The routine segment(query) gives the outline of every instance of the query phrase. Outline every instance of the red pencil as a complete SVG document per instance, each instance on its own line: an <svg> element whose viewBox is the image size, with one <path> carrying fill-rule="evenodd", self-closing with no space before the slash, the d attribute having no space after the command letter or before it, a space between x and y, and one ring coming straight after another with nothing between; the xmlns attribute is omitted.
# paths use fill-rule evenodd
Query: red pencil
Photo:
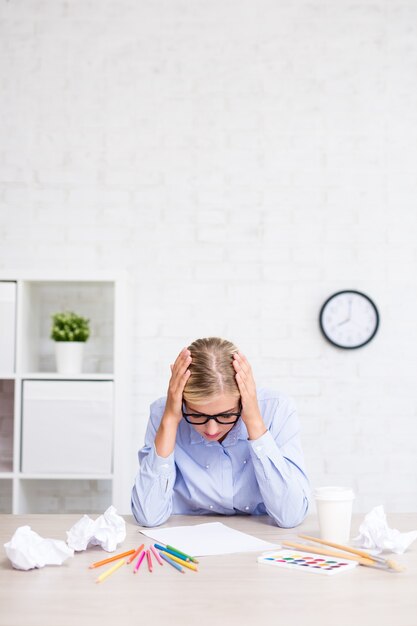
<svg viewBox="0 0 417 626"><path fill-rule="evenodd" d="M152 572L152 564L151 553L149 549L146 551L147 557L148 566L149 572L153 573Z"/></svg>

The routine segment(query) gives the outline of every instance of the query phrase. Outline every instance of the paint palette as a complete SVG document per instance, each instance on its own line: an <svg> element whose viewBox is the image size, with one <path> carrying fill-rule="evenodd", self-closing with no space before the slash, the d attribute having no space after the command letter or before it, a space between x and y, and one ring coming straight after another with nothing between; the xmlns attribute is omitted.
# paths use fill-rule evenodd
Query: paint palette
<svg viewBox="0 0 417 626"><path fill-rule="evenodd" d="M257 562L265 564L290 569L294 569L318 574L333 575L349 570L357 566L357 562L335 557L327 557L322 555L305 552L298 552L291 550L283 549L265 553L258 557Z"/></svg>

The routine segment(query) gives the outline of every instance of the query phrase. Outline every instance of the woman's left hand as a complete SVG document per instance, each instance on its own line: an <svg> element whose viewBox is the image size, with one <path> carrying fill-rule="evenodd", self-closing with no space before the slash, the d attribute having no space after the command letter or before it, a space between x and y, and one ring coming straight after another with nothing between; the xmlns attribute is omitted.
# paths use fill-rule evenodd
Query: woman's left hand
<svg viewBox="0 0 417 626"><path fill-rule="evenodd" d="M233 365L236 373L235 376L241 396L242 408L242 419L246 426L248 431L249 439L256 439L263 435L267 429L263 421L258 405L255 382L253 376L251 367L245 356L239 352L233 355Z"/></svg>

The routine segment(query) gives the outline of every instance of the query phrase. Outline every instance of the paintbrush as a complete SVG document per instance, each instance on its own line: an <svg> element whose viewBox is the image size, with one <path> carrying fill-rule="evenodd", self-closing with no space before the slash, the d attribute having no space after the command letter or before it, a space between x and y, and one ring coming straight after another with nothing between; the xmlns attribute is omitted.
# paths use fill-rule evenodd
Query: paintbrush
<svg viewBox="0 0 417 626"><path fill-rule="evenodd" d="M398 572L404 571L405 568L401 566L391 559L387 559L376 555L370 554L366 551L353 548L340 544L324 540L314 537L302 534L299 534L299 538L300 537L307 540L318 543L351 553L364 558L369 559L384 566L388 567L388 568Z"/></svg>
<svg viewBox="0 0 417 626"><path fill-rule="evenodd" d="M375 565L374 561L370 559L362 557L355 555L347 555L340 551L334 550L330 550L323 548L318 548L304 544L300 544L295 542L287 541L283 541L281 546L288 546L296 549L296 550L308 552L325 556L330 556L344 559L345 560L352 560L358 562L358 564L371 567L375 567L387 569L389 568L387 566L379 565Z"/></svg>

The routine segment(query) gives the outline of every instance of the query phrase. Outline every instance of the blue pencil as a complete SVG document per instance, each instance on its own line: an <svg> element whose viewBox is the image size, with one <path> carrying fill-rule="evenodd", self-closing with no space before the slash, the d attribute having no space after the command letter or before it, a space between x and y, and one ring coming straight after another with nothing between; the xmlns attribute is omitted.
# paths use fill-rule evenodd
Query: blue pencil
<svg viewBox="0 0 417 626"><path fill-rule="evenodd" d="M184 561L188 561L191 559L185 557L184 555L179 553L172 549L170 549L166 547L159 544L154 544L155 548L159 549L157 550L162 550L177 557Z"/></svg>
<svg viewBox="0 0 417 626"><path fill-rule="evenodd" d="M185 572L182 567L165 555L163 553L159 552L160 555L162 559L163 559L182 573L186 573Z"/></svg>

